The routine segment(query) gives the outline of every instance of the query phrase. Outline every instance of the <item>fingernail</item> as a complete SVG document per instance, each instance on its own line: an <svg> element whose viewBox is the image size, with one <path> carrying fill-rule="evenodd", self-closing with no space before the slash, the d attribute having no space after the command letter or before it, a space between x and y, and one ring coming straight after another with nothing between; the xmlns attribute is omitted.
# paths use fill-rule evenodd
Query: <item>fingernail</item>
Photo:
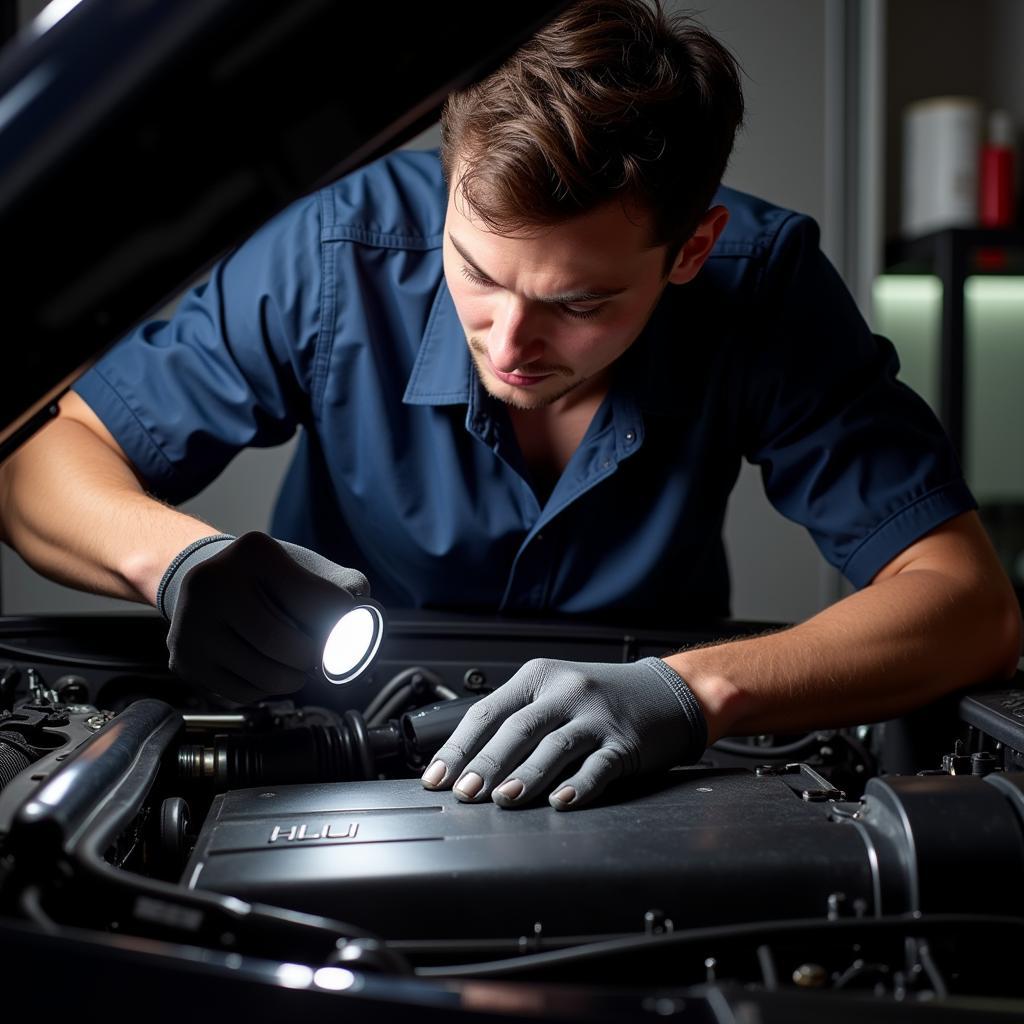
<svg viewBox="0 0 1024 1024"><path fill-rule="evenodd" d="M454 788L456 792L465 797L471 799L479 792L483 785L483 778L474 772L469 772L461 778L456 784Z"/></svg>
<svg viewBox="0 0 1024 1024"><path fill-rule="evenodd" d="M448 769L442 760L436 760L428 767L421 777L422 782L429 786L436 786L441 783Z"/></svg>
<svg viewBox="0 0 1024 1024"><path fill-rule="evenodd" d="M509 779L496 789L496 793L508 799L516 799L521 795L525 788L524 783L517 779Z"/></svg>
<svg viewBox="0 0 1024 1024"><path fill-rule="evenodd" d="M574 788L570 786L565 786L551 796L551 800L556 803L566 805L575 800L577 794Z"/></svg>

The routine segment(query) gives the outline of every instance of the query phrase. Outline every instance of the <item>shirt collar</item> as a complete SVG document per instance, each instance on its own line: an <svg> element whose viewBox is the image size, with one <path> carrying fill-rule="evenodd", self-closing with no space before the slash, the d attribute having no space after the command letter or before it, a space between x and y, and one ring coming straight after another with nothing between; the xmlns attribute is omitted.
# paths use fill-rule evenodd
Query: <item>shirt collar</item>
<svg viewBox="0 0 1024 1024"><path fill-rule="evenodd" d="M470 356L465 336L446 282L442 276L403 398L403 403L415 405L479 404L479 380ZM670 285L638 338L620 359L613 376L618 388L632 395L640 411L663 416L686 415L678 400L678 383L670 369L677 361L682 312L679 289Z"/></svg>
<svg viewBox="0 0 1024 1024"><path fill-rule="evenodd" d="M406 404L421 405L468 404L475 374L464 333L444 278L442 276L403 399Z"/></svg>

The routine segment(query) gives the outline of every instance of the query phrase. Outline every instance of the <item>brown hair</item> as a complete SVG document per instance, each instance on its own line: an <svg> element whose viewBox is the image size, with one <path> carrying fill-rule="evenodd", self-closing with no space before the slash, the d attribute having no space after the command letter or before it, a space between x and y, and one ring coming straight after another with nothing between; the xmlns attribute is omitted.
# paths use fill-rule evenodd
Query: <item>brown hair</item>
<svg viewBox="0 0 1024 1024"><path fill-rule="evenodd" d="M487 78L447 98L441 121L441 153L445 177L451 186L456 161L464 161L458 193L490 229L507 235L534 226L547 226L588 211L614 198L631 202L653 215L655 245L669 244L668 268L707 210L723 174L744 114L738 62L723 46L686 16L667 17L657 0L581 0L552 21Z"/></svg>

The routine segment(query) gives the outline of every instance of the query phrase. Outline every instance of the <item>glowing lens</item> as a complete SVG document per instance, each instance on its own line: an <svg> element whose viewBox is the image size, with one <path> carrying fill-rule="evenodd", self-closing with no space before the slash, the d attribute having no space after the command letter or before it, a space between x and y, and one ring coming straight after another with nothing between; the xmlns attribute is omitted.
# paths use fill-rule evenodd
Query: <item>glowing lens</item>
<svg viewBox="0 0 1024 1024"><path fill-rule="evenodd" d="M347 683L359 675L372 661L377 652L383 635L383 616L377 607L368 604L358 606L343 616L332 629L324 648L322 663L325 676L335 684Z"/></svg>

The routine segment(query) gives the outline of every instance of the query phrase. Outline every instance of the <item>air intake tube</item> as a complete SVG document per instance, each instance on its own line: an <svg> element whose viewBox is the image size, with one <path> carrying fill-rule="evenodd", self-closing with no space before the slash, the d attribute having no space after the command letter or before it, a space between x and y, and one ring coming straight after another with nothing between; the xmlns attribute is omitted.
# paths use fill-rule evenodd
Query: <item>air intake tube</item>
<svg viewBox="0 0 1024 1024"><path fill-rule="evenodd" d="M405 770L419 771L445 741L471 705L481 698L474 697L441 702L406 714L379 727L368 728L363 714L350 709L332 723L298 726L266 733L216 736L212 744L188 744L178 748L177 763L180 780L214 785L217 789L250 787L266 784L286 784L373 779Z"/></svg>

